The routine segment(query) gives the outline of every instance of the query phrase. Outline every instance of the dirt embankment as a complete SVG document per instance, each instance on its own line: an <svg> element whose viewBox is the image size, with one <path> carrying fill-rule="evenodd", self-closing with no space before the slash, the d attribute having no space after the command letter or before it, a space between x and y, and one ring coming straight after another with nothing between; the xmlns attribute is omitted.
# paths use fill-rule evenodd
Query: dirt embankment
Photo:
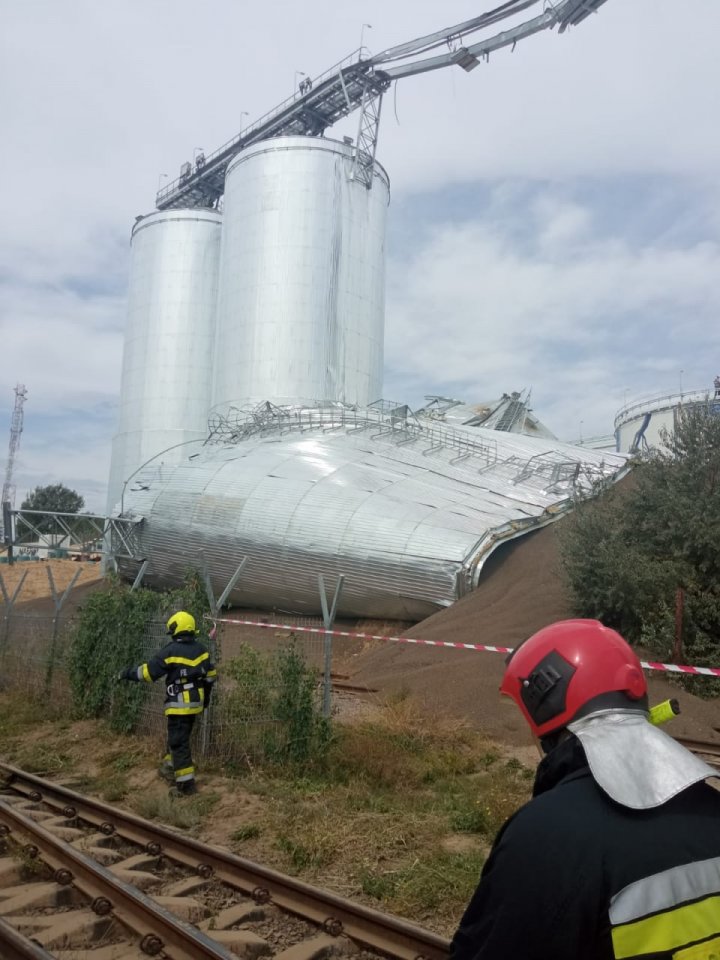
<svg viewBox="0 0 720 960"><path fill-rule="evenodd" d="M515 540L499 550L488 560L477 590L405 632L406 637L512 647L546 624L574 616L562 575L556 524ZM506 658L500 654L399 644L377 645L354 659L353 680L387 692L408 691L432 707L455 716L464 717L501 742L520 745L528 743L528 730L517 707L497 694ZM683 713L667 728L675 735L720 741L720 700L703 700L679 689L657 674L649 678L651 704L677 696Z"/></svg>

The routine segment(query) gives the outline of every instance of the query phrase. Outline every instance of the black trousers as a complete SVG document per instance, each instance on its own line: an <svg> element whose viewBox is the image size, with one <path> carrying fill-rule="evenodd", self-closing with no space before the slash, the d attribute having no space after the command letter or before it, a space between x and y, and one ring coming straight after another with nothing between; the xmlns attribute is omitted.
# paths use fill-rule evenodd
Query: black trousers
<svg viewBox="0 0 720 960"><path fill-rule="evenodd" d="M191 753L190 741L196 715L168 715L167 720L167 752L171 756L176 782L184 782L194 779L194 768Z"/></svg>

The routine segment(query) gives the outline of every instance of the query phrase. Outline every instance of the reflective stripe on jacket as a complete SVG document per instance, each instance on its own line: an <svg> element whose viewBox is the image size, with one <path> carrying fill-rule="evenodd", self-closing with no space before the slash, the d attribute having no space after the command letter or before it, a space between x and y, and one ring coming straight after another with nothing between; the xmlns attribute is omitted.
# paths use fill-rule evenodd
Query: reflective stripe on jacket
<svg viewBox="0 0 720 960"><path fill-rule="evenodd" d="M184 634L172 639L157 653L146 662L133 669L137 681L154 682L164 676L166 682L165 715L189 715L203 713L206 696L206 689L215 682L217 675L216 667L211 660L207 647L192 634Z"/></svg>
<svg viewBox="0 0 720 960"><path fill-rule="evenodd" d="M681 865L644 878L629 885L612 898L609 913L615 957L619 960L633 960L652 954L666 955L669 951L678 960L711 960L720 957L720 856Z"/></svg>
<svg viewBox="0 0 720 960"><path fill-rule="evenodd" d="M656 808L635 811L612 801L593 780L581 745L574 737L554 749L540 764L533 798L504 825L483 868L481 879L452 941L450 960L699 960L720 957L720 792L704 782L693 785Z"/></svg>

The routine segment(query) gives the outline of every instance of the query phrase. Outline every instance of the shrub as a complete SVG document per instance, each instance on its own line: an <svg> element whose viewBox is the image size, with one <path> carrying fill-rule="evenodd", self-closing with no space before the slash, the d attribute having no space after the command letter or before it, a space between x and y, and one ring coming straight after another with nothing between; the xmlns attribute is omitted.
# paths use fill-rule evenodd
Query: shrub
<svg viewBox="0 0 720 960"><path fill-rule="evenodd" d="M147 589L132 589L114 577L108 578L107 588L90 594L80 610L78 622L70 640L67 661L76 711L80 717L93 718L106 717L112 728L120 732L130 732L134 729L146 691L143 684L119 683L117 677L121 668L143 662L147 657L145 643L151 621L169 616L172 611L180 608L189 609L198 620L209 607L198 574L188 573L184 587L163 593Z"/></svg>
<svg viewBox="0 0 720 960"><path fill-rule="evenodd" d="M662 448L637 462L629 485L594 491L594 497L578 501L572 515L560 526L561 554L578 615L597 618L621 632L630 642L644 644L660 661L671 658L675 629L675 595L680 587L685 596L682 636L686 662L714 665L720 656L720 417L709 408L701 405L687 409L678 418L674 433L664 435ZM703 678L682 680L701 696L720 694L720 682Z"/></svg>
<svg viewBox="0 0 720 960"><path fill-rule="evenodd" d="M315 670L308 665L301 650L291 644L273 653L262 653L248 646L241 647L239 655L224 664L222 682L212 722L217 731L213 745L216 752L230 759L255 757L274 763L291 763L301 766L311 761L316 761L324 754L329 738L329 726L321 714L316 691L318 680Z"/></svg>

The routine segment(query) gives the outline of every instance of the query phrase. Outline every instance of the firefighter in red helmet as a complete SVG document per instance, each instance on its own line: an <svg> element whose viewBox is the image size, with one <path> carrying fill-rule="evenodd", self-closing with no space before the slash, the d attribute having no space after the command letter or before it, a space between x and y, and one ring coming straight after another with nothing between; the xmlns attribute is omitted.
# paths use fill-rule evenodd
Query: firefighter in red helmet
<svg viewBox="0 0 720 960"><path fill-rule="evenodd" d="M704 781L720 775L649 721L646 681L640 662L622 636L594 620L568 620L552 624L530 637L510 655L500 689L517 703L545 754L536 774L532 800L507 821L496 838L479 883L453 938L450 960L715 960L720 957L720 793Z"/></svg>

